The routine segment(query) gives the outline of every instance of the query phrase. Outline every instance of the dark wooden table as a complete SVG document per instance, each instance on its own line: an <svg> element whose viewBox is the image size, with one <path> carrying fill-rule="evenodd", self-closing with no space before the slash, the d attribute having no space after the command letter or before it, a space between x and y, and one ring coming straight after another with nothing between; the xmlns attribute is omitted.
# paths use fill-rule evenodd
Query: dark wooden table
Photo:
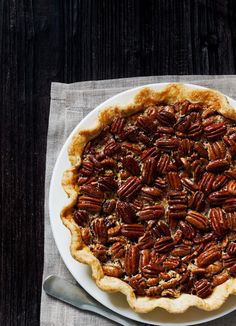
<svg viewBox="0 0 236 326"><path fill-rule="evenodd" d="M44 179L47 129L48 122L50 85L52 81L68 82L145 75L182 74L236 74L236 2L223 0L195 1L168 0L154 1L120 0L116 1L36 0L1 0L0 5L0 54L1 146L1 252L0 325L4 326L39 325L40 300L43 262Z"/></svg>

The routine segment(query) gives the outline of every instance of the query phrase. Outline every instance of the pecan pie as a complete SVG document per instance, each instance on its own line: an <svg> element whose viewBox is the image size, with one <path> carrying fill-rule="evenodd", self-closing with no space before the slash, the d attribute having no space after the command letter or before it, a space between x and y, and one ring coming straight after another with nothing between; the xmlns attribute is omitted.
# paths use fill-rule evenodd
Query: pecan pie
<svg viewBox="0 0 236 326"><path fill-rule="evenodd" d="M69 157L73 167L64 173L63 186L70 198L69 204L63 209L61 216L64 223L72 233L71 252L75 259L91 266L93 277L100 288L106 291L124 293L131 307L138 312L147 312L157 307L162 307L171 312L182 312L192 305L205 310L218 309L230 294L236 294L236 123L236 112L221 93L207 89L191 89L181 84L169 84L166 88L159 92L146 88L139 91L132 104L126 107L114 107L101 111L96 129L79 131L74 137L69 149Z"/></svg>

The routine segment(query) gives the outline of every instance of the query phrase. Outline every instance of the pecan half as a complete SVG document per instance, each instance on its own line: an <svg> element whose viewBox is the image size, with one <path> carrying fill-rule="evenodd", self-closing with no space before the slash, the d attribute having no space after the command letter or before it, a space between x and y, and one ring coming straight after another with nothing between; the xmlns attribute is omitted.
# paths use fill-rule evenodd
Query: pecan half
<svg viewBox="0 0 236 326"><path fill-rule="evenodd" d="M191 156L192 152L193 154L194 142L192 140L186 139L184 139L180 141L179 147L178 151L180 156L183 157L187 156Z"/></svg>
<svg viewBox="0 0 236 326"><path fill-rule="evenodd" d="M227 228L227 221L224 216L223 212L221 208L217 207L218 208L211 208L209 212L209 214L211 226L215 233L219 235L223 235L226 232Z"/></svg>
<svg viewBox="0 0 236 326"><path fill-rule="evenodd" d="M152 248L154 244L155 241L152 236L152 234L149 230L149 232L146 232L143 236L139 238L137 246L140 247L138 248L142 250L145 249Z"/></svg>
<svg viewBox="0 0 236 326"><path fill-rule="evenodd" d="M182 188L181 180L178 173L176 172L169 172L167 175L168 182L170 186L171 189L176 190L181 190Z"/></svg>
<svg viewBox="0 0 236 326"><path fill-rule="evenodd" d="M120 266L114 265L109 265L107 264L102 266L104 274L108 276L119 278L122 276L123 272L122 268Z"/></svg>
<svg viewBox="0 0 236 326"><path fill-rule="evenodd" d="M235 195L236 195L236 182L235 180L231 180L227 185L227 190L230 194Z"/></svg>
<svg viewBox="0 0 236 326"><path fill-rule="evenodd" d="M227 218L228 228L233 231L236 231L236 212L231 212L233 213L229 213L227 214Z"/></svg>
<svg viewBox="0 0 236 326"><path fill-rule="evenodd" d="M162 193L163 192L159 189L154 187L148 187L146 186L141 188L142 192L144 192L144 193L154 197L160 197Z"/></svg>
<svg viewBox="0 0 236 326"><path fill-rule="evenodd" d="M104 194L101 190L94 186L89 184L90 185L84 185L80 186L80 192L84 194L92 197L97 198L103 199L104 195Z"/></svg>
<svg viewBox="0 0 236 326"><path fill-rule="evenodd" d="M188 129L187 134L186 136L191 139L195 140L199 139L200 136L201 138L202 132L202 126L200 121L196 121L196 122L191 124L191 125Z"/></svg>
<svg viewBox="0 0 236 326"><path fill-rule="evenodd" d="M206 136L208 140L214 141L219 139L223 137L225 134L227 130L227 128L225 124L223 123L212 123L204 128L204 131Z"/></svg>
<svg viewBox="0 0 236 326"><path fill-rule="evenodd" d="M142 295L146 292L144 290L147 285L146 281L142 276L141 274L138 274L134 276L129 279L129 283L130 285L135 291L138 295Z"/></svg>
<svg viewBox="0 0 236 326"><path fill-rule="evenodd" d="M184 116L179 119L175 126L175 129L180 132L185 133L187 131L191 124L191 119L190 115L186 115L188 116Z"/></svg>
<svg viewBox="0 0 236 326"><path fill-rule="evenodd" d="M118 189L117 193L120 198L123 199L130 199L134 197L141 188L141 183L140 179L135 176L131 177L129 177Z"/></svg>
<svg viewBox="0 0 236 326"><path fill-rule="evenodd" d="M218 173L222 172L227 169L229 168L230 164L227 160L223 159L219 159L211 162L207 165L206 170L209 172Z"/></svg>
<svg viewBox="0 0 236 326"><path fill-rule="evenodd" d="M137 125L145 132L149 134L150 133L154 133L156 129L156 125L154 123L152 118L151 117L142 115L137 118Z"/></svg>
<svg viewBox="0 0 236 326"><path fill-rule="evenodd" d="M236 243L234 242L230 242L227 248L227 251L228 255L233 256L235 256L236 254Z"/></svg>
<svg viewBox="0 0 236 326"><path fill-rule="evenodd" d="M168 126L173 126L176 122L176 118L174 114L175 113L170 112L165 110L165 107L164 109L158 112L157 111L157 115L156 117L158 121L161 125Z"/></svg>
<svg viewBox="0 0 236 326"><path fill-rule="evenodd" d="M228 177L222 174L216 176L214 181L212 185L212 190L214 191L222 189L226 184L228 180Z"/></svg>
<svg viewBox="0 0 236 326"><path fill-rule="evenodd" d="M160 151L155 147L153 147L144 151L143 152L141 155L141 160L144 161L149 158L151 157L156 158L158 158L160 155Z"/></svg>
<svg viewBox="0 0 236 326"><path fill-rule="evenodd" d="M134 175L138 176L140 174L140 170L137 160L131 156L126 156L128 157L124 157L122 161L123 165L123 167L129 171L132 175Z"/></svg>
<svg viewBox="0 0 236 326"><path fill-rule="evenodd" d="M191 209L196 211L201 212L205 209L205 200L204 193L201 191L196 191L196 192L192 194L189 198L188 205Z"/></svg>
<svg viewBox="0 0 236 326"><path fill-rule="evenodd" d="M154 235L158 238L162 237L163 236L170 236L171 234L170 230L168 226L165 222L161 221L160 222L153 224L150 225L151 230Z"/></svg>
<svg viewBox="0 0 236 326"><path fill-rule="evenodd" d="M227 268L231 267L236 264L236 256L231 256L227 253L222 255L223 261L223 265L226 269Z"/></svg>
<svg viewBox="0 0 236 326"><path fill-rule="evenodd" d="M119 144L113 139L112 139L105 145L104 150L104 154L108 156L112 156L119 151L121 147L120 144Z"/></svg>
<svg viewBox="0 0 236 326"><path fill-rule="evenodd" d="M222 141L218 141L210 144L209 144L208 148L209 158L213 161L220 159L225 159L226 149Z"/></svg>
<svg viewBox="0 0 236 326"><path fill-rule="evenodd" d="M144 226L141 224L123 224L121 228L121 233L126 237L132 239L136 239L142 236L143 236L144 232Z"/></svg>
<svg viewBox="0 0 236 326"><path fill-rule="evenodd" d="M191 246L185 245L186 244L182 244L175 246L175 248L171 251L171 255L175 257L183 257L191 253Z"/></svg>
<svg viewBox="0 0 236 326"><path fill-rule="evenodd" d="M112 176L103 176L105 177L100 177L98 180L98 186L101 191L110 191L108 192L116 190L118 185L117 184L117 183Z"/></svg>
<svg viewBox="0 0 236 326"><path fill-rule="evenodd" d="M171 236L164 236L157 240L156 241L154 247L157 252L160 253L171 251L171 248L172 250L174 246L174 242Z"/></svg>
<svg viewBox="0 0 236 326"><path fill-rule="evenodd" d="M130 204L126 202L118 201L116 205L116 214L118 218L123 219L121 220L125 223L133 223L136 219L136 215L134 210Z"/></svg>
<svg viewBox="0 0 236 326"><path fill-rule="evenodd" d="M115 209L116 205L116 200L114 199L110 200L108 200L104 202L103 207L103 212L105 216L107 216L113 213Z"/></svg>
<svg viewBox="0 0 236 326"><path fill-rule="evenodd" d="M226 200L230 197L230 193L228 191L224 191L224 190L222 191L217 191L210 194L208 198L209 204L212 206L218 206L224 204Z"/></svg>
<svg viewBox="0 0 236 326"><path fill-rule="evenodd" d="M194 226L198 229L206 229L208 225L208 221L207 217L203 215L196 211L189 211L186 217L186 221L190 223L190 224Z"/></svg>
<svg viewBox="0 0 236 326"><path fill-rule="evenodd" d="M179 226L183 234L186 239L193 239L195 236L196 232L192 225L185 221L180 221L179 224Z"/></svg>
<svg viewBox="0 0 236 326"><path fill-rule="evenodd" d="M207 279L200 279L194 283L194 287L198 296L201 298L205 298L209 296L212 292L212 287L210 283Z"/></svg>
<svg viewBox="0 0 236 326"><path fill-rule="evenodd" d="M139 260L139 250L137 246L133 245L129 245L126 249L124 263L124 268L126 273L130 276L135 274L138 272Z"/></svg>
<svg viewBox="0 0 236 326"><path fill-rule="evenodd" d="M92 162L90 161L85 161L85 159L82 163L82 164L79 170L79 173L83 176L88 177L86 176L91 176L94 170L94 166Z"/></svg>
<svg viewBox="0 0 236 326"><path fill-rule="evenodd" d="M177 257L168 257L163 263L163 267L168 270L169 269L176 269L180 264L180 259Z"/></svg>
<svg viewBox="0 0 236 326"><path fill-rule="evenodd" d="M150 263L151 256L150 255L150 251L149 249L146 249L142 250L140 254L139 265L139 269L142 270L142 268Z"/></svg>
<svg viewBox="0 0 236 326"><path fill-rule="evenodd" d="M215 179L215 178L214 174L207 172L203 175L203 176L199 184L199 188L202 192L207 194L211 191L213 183Z"/></svg>
<svg viewBox="0 0 236 326"><path fill-rule="evenodd" d="M156 169L157 167L157 171L159 174L163 174L167 173L167 169L170 162L170 156L167 154L165 154L161 156L158 161L157 164Z"/></svg>
<svg viewBox="0 0 236 326"><path fill-rule="evenodd" d="M226 212L235 212L236 210L236 198L230 198L226 199L224 204L223 207Z"/></svg>
<svg viewBox="0 0 236 326"><path fill-rule="evenodd" d="M77 207L82 210L85 210L91 213L99 213L102 207L102 201L101 199L87 196L80 196L79 199L79 203L78 201Z"/></svg>
<svg viewBox="0 0 236 326"><path fill-rule="evenodd" d="M190 191L193 192L197 190L198 190L198 186L195 182L190 179L186 177L184 178L183 179L182 177L181 182L184 187L185 188Z"/></svg>
<svg viewBox="0 0 236 326"><path fill-rule="evenodd" d="M125 119L121 117L119 117L115 119L112 124L111 127L110 131L114 134L119 134L123 131L125 124Z"/></svg>
<svg viewBox="0 0 236 326"><path fill-rule="evenodd" d="M194 145L194 149L197 153L199 157L202 157L208 159L208 152L202 143L198 142L195 142Z"/></svg>
<svg viewBox="0 0 236 326"><path fill-rule="evenodd" d="M232 139L226 136L224 136L224 141L228 148L228 150L230 153L233 159L234 158L236 157L236 144L235 139Z"/></svg>
<svg viewBox="0 0 236 326"><path fill-rule="evenodd" d="M73 214L73 217L75 221L78 225L83 226L87 223L89 217L87 212L85 211L80 210L76 210Z"/></svg>
<svg viewBox="0 0 236 326"><path fill-rule="evenodd" d="M124 257L125 253L125 251L124 244L120 242L115 242L111 247L111 253L113 258L115 259L119 258Z"/></svg>
<svg viewBox="0 0 236 326"><path fill-rule="evenodd" d="M164 216L165 210L164 212L164 207L161 205L156 205L152 206L148 206L144 208L144 209L139 212L139 216L140 220L155 220L159 219Z"/></svg>
<svg viewBox="0 0 236 326"><path fill-rule="evenodd" d="M100 243L103 244L105 244L107 242L108 238L108 234L106 225L104 219L100 218L96 218L98 219L95 219L92 225L93 231L95 236L95 240Z"/></svg>
<svg viewBox="0 0 236 326"><path fill-rule="evenodd" d="M169 151L177 149L179 145L179 142L177 138L166 138L162 137L164 138L159 138L156 142L156 146L160 149L164 151Z"/></svg>
<svg viewBox="0 0 236 326"><path fill-rule="evenodd" d="M224 283L225 282L229 279L229 274L226 272L221 272L223 273L213 276L212 285L215 287L219 285Z"/></svg>
<svg viewBox="0 0 236 326"><path fill-rule="evenodd" d="M146 160L145 161L143 165L142 176L142 181L147 184L149 185L154 181L156 174L156 159L151 157Z"/></svg>
<svg viewBox="0 0 236 326"><path fill-rule="evenodd" d="M221 254L219 250L219 249L214 246L215 247L209 248L211 249L206 250L198 256L197 261L196 259L198 267L205 267L213 263L219 259L221 258Z"/></svg>
<svg viewBox="0 0 236 326"><path fill-rule="evenodd" d="M91 248L92 251L96 258L97 257L101 262L105 262L107 259L107 247L103 246L105 245L99 244L95 244L95 246Z"/></svg>

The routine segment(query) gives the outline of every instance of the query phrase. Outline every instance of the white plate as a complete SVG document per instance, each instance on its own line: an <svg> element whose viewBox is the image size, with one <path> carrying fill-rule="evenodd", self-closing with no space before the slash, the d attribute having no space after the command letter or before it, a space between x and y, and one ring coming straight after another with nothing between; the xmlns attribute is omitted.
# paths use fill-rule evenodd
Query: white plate
<svg viewBox="0 0 236 326"><path fill-rule="evenodd" d="M69 250L71 236L69 231L62 223L60 217L60 212L62 208L68 200L66 195L61 185L61 181L63 172L70 167L67 155L67 148L71 141L72 137L78 129L92 128L95 124L99 112L106 107L117 104L124 105L131 103L134 96L140 89L147 86L155 90L160 90L169 83L154 84L146 85L123 92L109 99L97 107L83 119L73 131L65 143L59 155L55 165L51 181L49 199L49 206L51 226L57 247L64 262L67 267L76 280L88 293L105 306L122 315L137 321L157 325L191 325L203 323L223 316L236 309L235 297L231 296L219 310L211 312L206 312L193 308L188 309L184 314L171 314L162 309L158 308L150 313L146 314L136 314L128 305L125 296L119 293L109 294L100 290L95 284L91 277L90 267L80 263L73 259ZM230 104L236 108L236 101L229 98ZM185 84L192 88L203 88L197 85Z"/></svg>

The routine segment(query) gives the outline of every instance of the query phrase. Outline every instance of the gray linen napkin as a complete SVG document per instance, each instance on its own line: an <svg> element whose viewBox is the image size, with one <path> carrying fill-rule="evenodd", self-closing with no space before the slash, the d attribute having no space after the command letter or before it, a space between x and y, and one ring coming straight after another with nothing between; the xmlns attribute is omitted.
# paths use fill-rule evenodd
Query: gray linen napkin
<svg viewBox="0 0 236 326"><path fill-rule="evenodd" d="M53 238L49 220L48 203L49 186L53 168L60 150L66 139L75 126L95 107L100 103L112 96L127 89L141 85L159 82L187 82L217 89L221 91L232 98L236 98L236 80L235 76L206 76L167 76L137 77L133 78L80 82L71 84L53 83L51 89L51 98L49 124L48 132L47 149L45 189L45 229L44 252L44 264L43 279L50 274L55 274L76 283L67 269L62 260L57 249ZM41 317L40 315L41 326L72 326L77 325L82 326L95 325L99 326L114 325L116 324L96 315L78 310L49 297L42 290L41 305ZM205 324L208 326L213 325L217 326L223 325L228 326L236 323L236 313L232 313L222 319Z"/></svg>

